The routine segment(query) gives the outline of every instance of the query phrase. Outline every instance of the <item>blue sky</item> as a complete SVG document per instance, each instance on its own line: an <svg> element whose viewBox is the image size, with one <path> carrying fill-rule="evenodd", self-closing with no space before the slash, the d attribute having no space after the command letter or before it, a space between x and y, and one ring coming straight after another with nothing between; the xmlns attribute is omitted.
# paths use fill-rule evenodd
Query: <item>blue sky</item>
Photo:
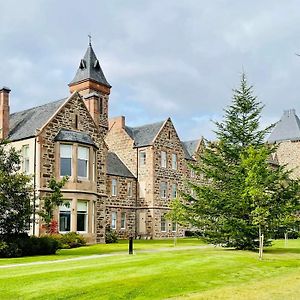
<svg viewBox="0 0 300 300"><path fill-rule="evenodd" d="M125 115L128 126L136 126L165 119L170 115L182 140L195 139L202 135L208 138L214 138L213 132L214 126L211 120L220 120L223 114L223 110L231 101L232 89L238 87L242 69L246 72L250 84L254 85L255 93L265 106L263 113L262 123L266 125L277 121L284 110L294 108L300 112L300 58L294 54L300 51L299 11L300 5L299 1L259 0L247 1L155 0L151 1L141 0L88 1L64 0L8 1L0 0L0 86L7 86L11 88L11 113L65 97L68 93L68 84L73 78L79 63L88 45L88 34L92 33L92 43L106 77L112 87L110 102L110 116Z"/></svg>

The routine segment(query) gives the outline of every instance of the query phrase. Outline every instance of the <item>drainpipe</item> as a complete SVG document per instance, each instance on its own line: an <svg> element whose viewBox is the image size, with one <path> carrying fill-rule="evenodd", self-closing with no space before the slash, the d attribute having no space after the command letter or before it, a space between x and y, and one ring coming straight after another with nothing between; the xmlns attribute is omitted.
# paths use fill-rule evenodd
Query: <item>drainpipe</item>
<svg viewBox="0 0 300 300"><path fill-rule="evenodd" d="M135 240L137 237L138 229L137 225L138 221L137 211L138 199L138 177L139 163L138 148L136 148L136 155L137 159L136 166L136 180L135 178L136 183L135 204Z"/></svg>
<svg viewBox="0 0 300 300"><path fill-rule="evenodd" d="M36 175L37 177L36 170L36 160L37 140L35 136L34 147L34 173L33 184L34 188L33 193L33 235L35 235L35 227L36 217L35 219L36 211Z"/></svg>

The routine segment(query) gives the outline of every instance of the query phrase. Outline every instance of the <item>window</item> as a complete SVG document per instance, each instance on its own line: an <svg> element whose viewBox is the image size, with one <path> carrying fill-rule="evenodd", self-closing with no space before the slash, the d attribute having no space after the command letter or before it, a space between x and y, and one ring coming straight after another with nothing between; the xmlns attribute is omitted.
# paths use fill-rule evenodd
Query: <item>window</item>
<svg viewBox="0 0 300 300"><path fill-rule="evenodd" d="M161 167L166 168L167 166L167 153L165 151L161 151Z"/></svg>
<svg viewBox="0 0 300 300"><path fill-rule="evenodd" d="M172 168L173 170L177 170L177 156L174 152L172 155Z"/></svg>
<svg viewBox="0 0 300 300"><path fill-rule="evenodd" d="M121 229L125 229L126 227L126 214L127 213L123 212L121 214Z"/></svg>
<svg viewBox="0 0 300 300"><path fill-rule="evenodd" d="M166 220L164 216L161 216L161 230L162 232L166 232Z"/></svg>
<svg viewBox="0 0 300 300"><path fill-rule="evenodd" d="M146 163L146 152L144 151L140 151L139 154L139 159L140 165L145 165Z"/></svg>
<svg viewBox="0 0 300 300"><path fill-rule="evenodd" d="M127 193L129 197L132 197L133 192L132 189L132 181L131 181L127 183Z"/></svg>
<svg viewBox="0 0 300 300"><path fill-rule="evenodd" d="M29 145L24 145L22 148L22 159L23 157L22 164L22 170L25 174L29 174Z"/></svg>
<svg viewBox="0 0 300 300"><path fill-rule="evenodd" d="M160 185L160 194L161 198L166 198L167 196L167 182L161 182Z"/></svg>
<svg viewBox="0 0 300 300"><path fill-rule="evenodd" d="M172 222L172 231L175 232L177 231L177 223L176 222Z"/></svg>
<svg viewBox="0 0 300 300"><path fill-rule="evenodd" d="M194 178L195 176L195 171L196 170L192 169L191 168L190 173L191 178Z"/></svg>
<svg viewBox="0 0 300 300"><path fill-rule="evenodd" d="M65 201L63 205L59 206L59 231L62 232L70 232L71 220L71 208L70 201Z"/></svg>
<svg viewBox="0 0 300 300"><path fill-rule="evenodd" d="M113 196L117 196L117 181L116 179L112 179L111 182L111 187L112 185L111 190L111 195Z"/></svg>
<svg viewBox="0 0 300 300"><path fill-rule="evenodd" d="M88 170L89 152L89 148L79 146L78 149L78 177L83 178L88 178Z"/></svg>
<svg viewBox="0 0 300 300"><path fill-rule="evenodd" d="M96 156L96 151L93 151L93 181L96 181L97 179L97 171Z"/></svg>
<svg viewBox="0 0 300 300"><path fill-rule="evenodd" d="M171 131L169 131L168 134L168 139L171 139Z"/></svg>
<svg viewBox="0 0 300 300"><path fill-rule="evenodd" d="M72 167L71 168L72 157L72 145L65 144L61 144L60 147L60 176L71 176L72 172L71 173Z"/></svg>
<svg viewBox="0 0 300 300"><path fill-rule="evenodd" d="M88 211L88 205L87 201L79 201L78 199L77 204L77 231L82 232L87 232Z"/></svg>
<svg viewBox="0 0 300 300"><path fill-rule="evenodd" d="M176 198L177 196L177 185L178 184L174 183L172 185L172 198Z"/></svg>
<svg viewBox="0 0 300 300"><path fill-rule="evenodd" d="M112 229L116 229L117 217L117 213L116 212L112 212L111 219L111 227Z"/></svg>

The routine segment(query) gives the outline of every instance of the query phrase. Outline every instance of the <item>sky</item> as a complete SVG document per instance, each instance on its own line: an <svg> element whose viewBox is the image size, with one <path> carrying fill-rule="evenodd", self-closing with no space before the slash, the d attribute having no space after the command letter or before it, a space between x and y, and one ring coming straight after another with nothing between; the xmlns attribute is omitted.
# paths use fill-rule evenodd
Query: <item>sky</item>
<svg viewBox="0 0 300 300"><path fill-rule="evenodd" d="M196 139L202 136L214 140L214 121L221 121L225 108L231 104L233 89L238 88L242 72L246 73L249 84L253 86L254 93L265 106L261 122L265 126L278 121L284 110L295 108L300 114L300 56L294 55L300 52L300 4L298 0L254 0L250 1L216 0L212 1L192 0L101 0L95 1L59 0L0 0L0 86L10 87L10 111L15 112L66 97L69 93L68 84L73 78L88 45L88 34L92 34L92 44L108 82L112 85L109 112L110 117L125 115L127 126L136 126L171 118L182 141Z"/></svg>

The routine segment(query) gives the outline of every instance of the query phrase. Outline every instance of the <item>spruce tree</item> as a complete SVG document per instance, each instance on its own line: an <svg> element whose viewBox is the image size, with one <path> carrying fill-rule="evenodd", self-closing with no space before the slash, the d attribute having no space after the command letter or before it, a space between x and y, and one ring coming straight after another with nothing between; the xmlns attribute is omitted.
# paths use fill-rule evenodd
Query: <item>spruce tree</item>
<svg viewBox="0 0 300 300"><path fill-rule="evenodd" d="M242 74L240 88L234 90L233 99L231 105L226 109L223 121L215 123L217 128L216 132L217 142L207 142L207 146L202 155L197 166L193 167L197 173L203 174L207 184L197 185L189 183L196 193L195 197L185 194L185 198L187 202L186 208L189 216L189 221L203 232L205 238L210 242L214 244L220 244L227 247L234 247L240 249L253 249L257 247L257 224L253 223L252 213L253 207L253 201L248 197L244 197L244 193L247 188L246 177L247 175L245 169L241 163L243 155L247 148L251 146L255 147L261 147L264 143L265 137L269 132L271 127L260 129L260 119L263 106L253 94L253 90L252 86L248 86L245 74ZM270 148L270 154L275 151L275 148Z"/></svg>

